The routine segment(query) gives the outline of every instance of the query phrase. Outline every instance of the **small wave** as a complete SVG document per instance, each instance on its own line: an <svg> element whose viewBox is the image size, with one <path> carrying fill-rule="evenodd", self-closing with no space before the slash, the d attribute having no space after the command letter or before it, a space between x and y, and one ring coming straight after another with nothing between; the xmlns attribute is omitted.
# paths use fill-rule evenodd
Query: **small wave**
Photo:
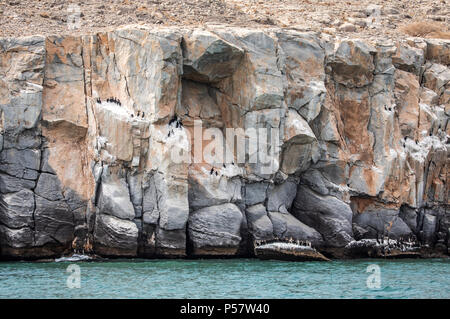
<svg viewBox="0 0 450 319"><path fill-rule="evenodd" d="M63 257L55 259L55 262L70 262L83 261L90 260L93 258L91 257L86 255L74 254L71 256L67 257Z"/></svg>

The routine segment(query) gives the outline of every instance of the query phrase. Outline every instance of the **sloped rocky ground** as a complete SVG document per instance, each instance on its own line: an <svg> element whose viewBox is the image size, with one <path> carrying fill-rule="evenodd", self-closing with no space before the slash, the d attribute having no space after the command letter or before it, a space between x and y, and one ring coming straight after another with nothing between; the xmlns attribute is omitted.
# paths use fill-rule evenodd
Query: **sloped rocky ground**
<svg viewBox="0 0 450 319"><path fill-rule="evenodd" d="M430 36L449 37L448 30L450 15L449 0L399 0L395 1L369 0L338 1L334 0L267 0L263 1L253 0L248 1L230 0L149 0L143 1L121 0L104 1L94 0L73 1L51 0L1 0L0 5L0 36L18 36L36 34L84 34L109 29L128 24L201 26L214 23L261 28L272 27L294 28L304 31L308 30L324 32L341 36L360 37L388 36L394 38L405 36L404 26L418 22L439 31L440 35L433 34ZM81 23L78 29L71 30L66 26L72 12L67 11L72 4L80 7Z"/></svg>

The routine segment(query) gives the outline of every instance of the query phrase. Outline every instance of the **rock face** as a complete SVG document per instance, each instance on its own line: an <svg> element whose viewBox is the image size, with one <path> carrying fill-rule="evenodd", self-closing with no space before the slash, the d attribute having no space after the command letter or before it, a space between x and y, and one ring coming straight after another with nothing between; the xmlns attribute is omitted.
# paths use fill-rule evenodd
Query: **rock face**
<svg viewBox="0 0 450 319"><path fill-rule="evenodd" d="M319 250L342 250L352 242L388 236L392 239L414 238L417 242L448 254L450 241L449 178L450 92L449 41L412 39L405 41L375 40L370 43L358 40L341 40L322 34L275 29L258 30L215 26L202 29L128 27L87 36L0 38L0 256L4 259L53 257L73 250L113 257L250 256L254 254L254 241L265 240L307 241Z"/></svg>

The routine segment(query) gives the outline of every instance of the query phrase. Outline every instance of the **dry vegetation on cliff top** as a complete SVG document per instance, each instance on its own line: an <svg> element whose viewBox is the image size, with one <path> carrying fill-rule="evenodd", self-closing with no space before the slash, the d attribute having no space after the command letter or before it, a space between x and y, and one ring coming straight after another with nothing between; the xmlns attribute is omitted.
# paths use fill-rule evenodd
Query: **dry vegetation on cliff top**
<svg viewBox="0 0 450 319"><path fill-rule="evenodd" d="M396 0L392 1L372 0L349 0L345 1L331 0L211 0L114 0L108 1L86 0L0 0L0 36L7 37L37 34L55 34L80 33L85 34L129 24L166 25L203 25L211 23L255 27L279 27L318 31L343 36L373 37L379 36L395 38L409 35L426 37L449 38L450 7L449 0ZM81 26L74 31L67 28L68 8L72 3L78 5L81 12ZM379 5L378 13L373 10Z"/></svg>

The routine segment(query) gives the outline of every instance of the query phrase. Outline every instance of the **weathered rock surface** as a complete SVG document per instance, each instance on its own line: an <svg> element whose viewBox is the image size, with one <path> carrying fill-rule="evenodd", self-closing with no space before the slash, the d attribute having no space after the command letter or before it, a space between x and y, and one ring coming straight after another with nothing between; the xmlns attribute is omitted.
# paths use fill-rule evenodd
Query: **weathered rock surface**
<svg viewBox="0 0 450 319"><path fill-rule="evenodd" d="M290 240L309 241L317 249L345 250L348 244L385 236L397 239L412 238L419 243L448 254L450 241L449 176L450 94L449 41L412 39L406 41L338 39L325 34L270 28L262 30L219 26L200 28L151 28L135 26L84 36L38 36L0 40L0 258L36 258L54 256L70 250L107 256L157 257L254 255L254 240ZM230 128L235 128L233 139L218 142L221 136L227 137Z"/></svg>
<svg viewBox="0 0 450 319"><path fill-rule="evenodd" d="M192 242L192 253L195 255L232 255L237 253L241 239L241 228L243 216L242 212L233 204L223 204L197 210L190 214L188 224L189 238Z"/></svg>

